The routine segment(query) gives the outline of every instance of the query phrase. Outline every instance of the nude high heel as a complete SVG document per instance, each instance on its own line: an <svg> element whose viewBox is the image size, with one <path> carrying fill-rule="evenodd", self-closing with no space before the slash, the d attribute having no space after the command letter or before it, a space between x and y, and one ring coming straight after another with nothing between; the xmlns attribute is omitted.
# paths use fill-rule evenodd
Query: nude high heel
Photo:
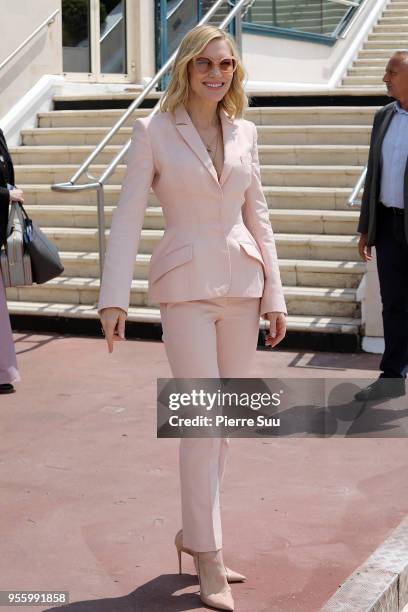
<svg viewBox="0 0 408 612"><path fill-rule="evenodd" d="M204 593L203 586L201 581L200 564L200 553L194 552L193 554L200 586L200 598L203 603L217 609L221 610L234 611L234 601L232 596L231 587L228 585L224 587L222 591L215 593Z"/></svg>
<svg viewBox="0 0 408 612"><path fill-rule="evenodd" d="M177 551L178 555L179 569L179 574L183 573L182 572L182 568L181 553L183 552L192 556L196 567L197 575L198 571L197 563L194 551L188 548L183 546L183 532L181 528L175 537L175 544ZM226 567L225 568L228 583L243 582L247 580L245 576Z"/></svg>

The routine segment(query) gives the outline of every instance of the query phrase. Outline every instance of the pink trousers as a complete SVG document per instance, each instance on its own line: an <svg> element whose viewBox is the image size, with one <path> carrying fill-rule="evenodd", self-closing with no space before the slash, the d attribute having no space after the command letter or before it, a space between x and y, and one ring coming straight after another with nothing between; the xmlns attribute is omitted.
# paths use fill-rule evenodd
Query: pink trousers
<svg viewBox="0 0 408 612"><path fill-rule="evenodd" d="M0 384L14 383L20 380L20 376L17 367L16 357L10 322L2 276L0 270Z"/></svg>
<svg viewBox="0 0 408 612"><path fill-rule="evenodd" d="M260 298L223 297L214 299L175 303L161 303L160 308L165 348L173 378L236 378L250 376L250 367L256 351L258 337ZM182 520L184 545L198 552L212 551L222 548L222 538L220 508L220 488L224 473L229 442L229 438L181 438L179 447Z"/></svg>

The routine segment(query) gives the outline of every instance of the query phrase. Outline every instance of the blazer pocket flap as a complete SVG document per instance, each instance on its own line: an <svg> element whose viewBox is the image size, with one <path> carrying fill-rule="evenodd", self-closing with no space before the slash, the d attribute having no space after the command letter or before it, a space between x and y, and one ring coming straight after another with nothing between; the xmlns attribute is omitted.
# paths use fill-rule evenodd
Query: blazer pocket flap
<svg viewBox="0 0 408 612"><path fill-rule="evenodd" d="M264 262L261 254L257 247L251 243L247 242L241 242L240 240L239 244L248 255L256 259L261 262L264 267Z"/></svg>
<svg viewBox="0 0 408 612"><path fill-rule="evenodd" d="M170 270L192 260L193 256L193 245L190 243L178 248L163 255L154 263L150 271L150 281L154 282L156 281Z"/></svg>

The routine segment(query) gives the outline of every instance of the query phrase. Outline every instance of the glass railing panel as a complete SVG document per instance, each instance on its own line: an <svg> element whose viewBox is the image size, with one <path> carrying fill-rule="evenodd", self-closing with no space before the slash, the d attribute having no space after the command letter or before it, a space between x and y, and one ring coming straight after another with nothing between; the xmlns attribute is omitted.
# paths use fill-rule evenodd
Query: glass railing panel
<svg viewBox="0 0 408 612"><path fill-rule="evenodd" d="M302 0L256 0L248 11L245 19L245 23L267 27L273 27L307 33L330 36L334 36L349 16L356 10L363 0L310 0L306 2Z"/></svg>
<svg viewBox="0 0 408 612"><path fill-rule="evenodd" d="M101 68L101 73L118 74L122 74L127 72L126 51L126 11L125 0L100 0L100 46Z"/></svg>
<svg viewBox="0 0 408 612"><path fill-rule="evenodd" d="M173 0L167 2L167 34L168 56L169 56L176 50L185 34L197 24L199 20L199 3L195 0L184 1L178 0Z"/></svg>

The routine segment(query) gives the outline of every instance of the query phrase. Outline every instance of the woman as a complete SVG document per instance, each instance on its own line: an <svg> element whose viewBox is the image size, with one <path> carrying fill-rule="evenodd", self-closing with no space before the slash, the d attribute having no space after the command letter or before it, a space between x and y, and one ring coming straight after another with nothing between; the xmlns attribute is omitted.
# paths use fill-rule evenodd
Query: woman
<svg viewBox="0 0 408 612"><path fill-rule="evenodd" d="M17 367L16 357L6 299L3 281L0 267L0 382L0 394L6 394L16 392L12 383L21 380ZM9 202L14 201L23 203L24 199L22 190L14 188L14 171L12 162L2 130L0 128L0 248L5 243L9 208Z"/></svg>
<svg viewBox="0 0 408 612"><path fill-rule="evenodd" d="M257 346L260 315L270 320L270 331L265 344L274 347L285 336L285 307L273 234L261 185L255 124L241 119L247 103L243 88L244 71L232 38L227 33L213 26L198 26L188 33L182 42L173 67L169 84L161 102L161 112L152 117L136 120L120 199L113 219L105 263L98 308L109 351L113 351L113 340L123 339L133 270L150 187L154 190L162 207L166 222L166 232L152 255L149 274L149 303L160 303L164 344L173 376L188 378L246 377ZM200 581L200 596L203 602L223 610L233 610L233 600L228 583L246 579L242 575L225 568L223 563L219 495L229 440L210 438L181 438L180 443L180 469L183 530L176 535L177 550L193 554Z"/></svg>

